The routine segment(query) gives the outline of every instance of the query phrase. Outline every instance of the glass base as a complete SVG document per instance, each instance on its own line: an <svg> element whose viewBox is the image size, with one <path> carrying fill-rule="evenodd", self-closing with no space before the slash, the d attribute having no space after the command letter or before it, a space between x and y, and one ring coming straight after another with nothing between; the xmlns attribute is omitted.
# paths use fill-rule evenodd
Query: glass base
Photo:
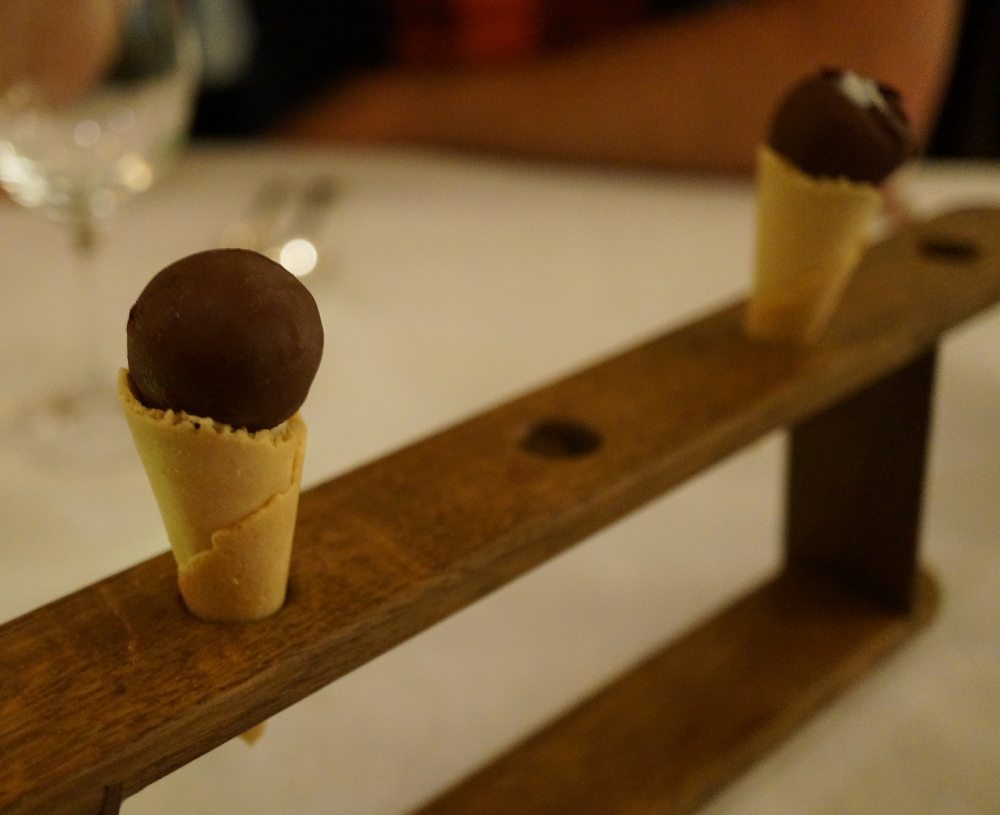
<svg viewBox="0 0 1000 815"><path fill-rule="evenodd" d="M121 407L118 402L113 383L101 381L48 395L23 408L8 422L4 433L14 451L27 462L54 472L76 475L118 473L141 466Z"/></svg>

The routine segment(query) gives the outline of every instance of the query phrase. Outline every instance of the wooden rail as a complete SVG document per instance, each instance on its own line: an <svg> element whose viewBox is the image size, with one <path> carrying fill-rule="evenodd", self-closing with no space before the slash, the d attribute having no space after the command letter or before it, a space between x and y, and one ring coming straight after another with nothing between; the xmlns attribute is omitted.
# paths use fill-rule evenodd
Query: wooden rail
<svg viewBox="0 0 1000 815"><path fill-rule="evenodd" d="M684 772L663 772L659 761L641 764L642 777L658 777L600 812L683 811L695 804L930 615L933 592L915 574L921 479L936 344L942 333L1000 300L1000 210L980 209L954 213L907 230L871 249L823 343L807 351L749 342L741 333L741 303L728 307L314 488L302 496L288 604L276 616L254 625L210 625L189 617L179 601L171 555L157 556L0 627L0 814L86 815L116 811L121 799L258 723L533 567L768 432L792 428L786 570L771 583L735 604L624 681L558 725L525 746L427 809L432 813L510 811L508 795L517 794L518 812L580 812L571 806L573 773L564 786L525 783L528 767L555 772L570 750L583 750L605 788L617 794L638 775L610 770L584 738L597 722L621 722L613 737L624 741L653 698L662 712L652 719L678 745L677 727L706 727L704 743ZM732 660L740 688L762 683L774 693L738 711L723 703L736 685L711 682L692 720L669 712L672 697L709 678L701 667L708 647ZM870 481L898 483L886 512L850 510L850 491ZM776 642L786 634L807 664L774 677ZM868 459L841 468L832 444L845 444ZM743 735L718 725L727 712L746 718ZM808 646L817 630L833 632L825 649ZM839 497L831 504L817 486L832 479ZM758 654L738 645L751 636L767 646ZM528 803L523 790L534 787L548 802ZM870 531L864 542L844 543L860 527ZM556 757L554 766L535 762L543 752Z"/></svg>

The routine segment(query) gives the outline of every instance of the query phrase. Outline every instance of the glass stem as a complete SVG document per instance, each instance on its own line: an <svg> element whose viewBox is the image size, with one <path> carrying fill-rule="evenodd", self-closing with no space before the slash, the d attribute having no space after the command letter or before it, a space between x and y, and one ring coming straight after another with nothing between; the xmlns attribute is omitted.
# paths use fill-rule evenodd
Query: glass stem
<svg viewBox="0 0 1000 815"><path fill-rule="evenodd" d="M79 370L84 388L96 387L104 380L100 336L100 313L101 293L97 271L98 237L97 225L88 205L85 194L80 194L74 208L72 223L72 247L76 257L79 306L78 348Z"/></svg>

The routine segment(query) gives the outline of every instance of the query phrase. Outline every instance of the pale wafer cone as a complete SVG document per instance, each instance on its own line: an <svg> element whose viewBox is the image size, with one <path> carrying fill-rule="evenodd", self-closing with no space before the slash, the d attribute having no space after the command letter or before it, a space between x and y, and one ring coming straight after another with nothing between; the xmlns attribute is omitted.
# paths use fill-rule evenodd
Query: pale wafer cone
<svg viewBox="0 0 1000 815"><path fill-rule="evenodd" d="M148 409L136 397L126 370L119 373L118 395L157 502L177 562L180 592L189 610L199 618L212 621L248 621L260 619L277 611L285 600L306 436L306 425L297 413L276 429L251 432L181 412Z"/></svg>
<svg viewBox="0 0 1000 815"><path fill-rule="evenodd" d="M758 150L757 187L757 227L754 284L746 314L746 332L756 338L806 344L817 341L827 325L855 268L868 246L873 222L882 204L881 192L875 185L839 178L817 178L805 174L765 145Z"/></svg>

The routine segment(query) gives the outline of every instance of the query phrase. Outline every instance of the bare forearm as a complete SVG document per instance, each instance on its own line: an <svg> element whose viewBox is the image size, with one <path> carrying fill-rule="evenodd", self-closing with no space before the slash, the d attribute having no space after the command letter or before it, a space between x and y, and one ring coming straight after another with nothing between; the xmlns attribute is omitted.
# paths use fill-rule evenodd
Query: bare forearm
<svg viewBox="0 0 1000 815"><path fill-rule="evenodd" d="M76 0L64 3L42 2L35 0L0 0L0 94L16 83L27 80L51 103L60 103L86 89L108 65L117 52L116 31L128 0Z"/></svg>
<svg viewBox="0 0 1000 815"><path fill-rule="evenodd" d="M850 0L846 2L764 0L731 6L628 32L607 42L539 60L498 68L413 74L394 72L363 78L320 101L316 107L290 123L284 132L301 137L420 143L523 154L635 164L740 171L748 168L776 95L794 79L822 64L841 65L863 72L901 88L918 134L925 136L930 130L950 61L955 20L954 3L944 0Z"/></svg>

